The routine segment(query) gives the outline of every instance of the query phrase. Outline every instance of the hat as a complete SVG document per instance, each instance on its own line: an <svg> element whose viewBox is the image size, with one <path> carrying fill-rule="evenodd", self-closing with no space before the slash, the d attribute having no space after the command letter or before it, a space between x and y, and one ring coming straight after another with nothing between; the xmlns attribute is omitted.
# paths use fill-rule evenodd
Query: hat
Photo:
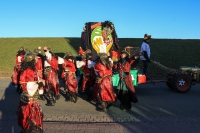
<svg viewBox="0 0 200 133"><path fill-rule="evenodd" d="M24 61L26 62L30 62L35 59L35 55L33 53L29 52L28 51L25 55L25 57Z"/></svg>
<svg viewBox="0 0 200 133"><path fill-rule="evenodd" d="M70 56L73 56L71 52L66 52L63 58L66 58Z"/></svg>
<svg viewBox="0 0 200 133"><path fill-rule="evenodd" d="M131 56L130 55L126 50L122 50L121 53L122 54L126 54L127 56Z"/></svg>
<svg viewBox="0 0 200 133"><path fill-rule="evenodd" d="M24 47L20 47L19 51L24 51Z"/></svg>
<svg viewBox="0 0 200 133"><path fill-rule="evenodd" d="M38 49L34 49L33 54L38 55L39 54L39 50Z"/></svg>
<svg viewBox="0 0 200 133"><path fill-rule="evenodd" d="M144 36L144 40L148 40L151 39L151 35L145 34Z"/></svg>
<svg viewBox="0 0 200 133"><path fill-rule="evenodd" d="M88 49L87 50L86 49L84 53L86 53L84 54L91 53L91 51L92 50Z"/></svg>

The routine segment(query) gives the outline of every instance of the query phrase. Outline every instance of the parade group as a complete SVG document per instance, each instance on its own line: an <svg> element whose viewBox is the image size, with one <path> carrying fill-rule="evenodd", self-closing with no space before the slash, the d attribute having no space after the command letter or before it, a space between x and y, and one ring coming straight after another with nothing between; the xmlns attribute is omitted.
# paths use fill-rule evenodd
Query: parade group
<svg viewBox="0 0 200 133"><path fill-rule="evenodd" d="M12 81L17 87L17 92L21 94L19 105L17 112L18 118L18 124L22 129L22 133L26 133L34 131L43 132L43 126L42 122L43 118L43 113L40 105L39 104L39 100L47 101L46 106L54 106L61 96L60 91L61 86L59 82L63 82L65 86L64 85L64 89L66 96L66 101L70 101L76 103L78 99L78 94L87 94L87 98L86 100L94 102L97 107L101 109L99 111L106 112L109 107L118 100L120 101L120 106L118 107L122 110L130 110L132 106L132 102L137 104L138 101L130 72L131 66L137 58L141 57L137 55L130 57L130 54L125 50L120 51L120 58L117 62L113 62L110 53L99 53L94 59L90 49L83 51L80 46L78 51L79 55L74 57L71 52L65 53L64 57L60 57L55 54L52 49L46 46L42 48L40 46L32 51L30 51L21 47L17 53L15 59L16 63L12 77ZM114 89L112 81L112 77L114 71L119 73L120 81L119 85ZM58 77L59 63L62 68L62 73ZM81 78L77 81L77 74Z"/></svg>

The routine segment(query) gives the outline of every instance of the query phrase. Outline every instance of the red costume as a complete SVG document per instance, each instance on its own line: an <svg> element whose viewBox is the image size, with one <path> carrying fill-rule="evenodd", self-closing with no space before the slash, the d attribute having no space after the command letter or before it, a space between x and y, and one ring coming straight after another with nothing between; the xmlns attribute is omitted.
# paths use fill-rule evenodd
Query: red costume
<svg viewBox="0 0 200 133"><path fill-rule="evenodd" d="M23 92L22 92L19 105L18 112L18 123L21 128L22 128L22 132L32 131L34 127L35 128L42 132L43 126L42 122L43 118L43 113L41 108L37 100L38 100L38 89L39 85L37 84L36 83L37 87L35 90L35 92L30 95L27 85L28 84L31 82L34 83L32 82L38 83L38 79L37 72L30 68L28 68L22 72L20 78L20 83L22 87Z"/></svg>
<svg viewBox="0 0 200 133"><path fill-rule="evenodd" d="M112 68L102 64L103 63L98 63L94 65L94 68L95 70L98 74L96 81L95 87L94 90L94 99L97 99L97 102L100 102L105 112L106 110L107 104L109 104L116 101L116 96L113 88L112 81L111 76L112 78Z"/></svg>
<svg viewBox="0 0 200 133"><path fill-rule="evenodd" d="M86 59L82 60L85 62L85 65L81 67L81 68L83 72L83 76L81 88L84 93L85 91L88 97L87 100L92 100L92 90L91 92L90 87L93 87L94 86L96 77L95 72L93 67L91 65L88 69L88 60ZM92 59L91 62L93 62Z"/></svg>
<svg viewBox="0 0 200 133"><path fill-rule="evenodd" d="M45 72L45 77L46 85L48 86L45 86L56 94L54 95L59 95L60 86L59 83L57 71L58 69L58 63L56 58L52 56L52 60L46 60L51 66L45 68L47 69L49 68L50 70L45 71L46 73ZM49 84L51 84L51 87L49 88Z"/></svg>
<svg viewBox="0 0 200 133"><path fill-rule="evenodd" d="M69 60L64 59L64 63L62 65L63 68L62 77L65 83L66 91L68 95L69 96L71 101L76 102L77 100L77 95L76 97L77 89L78 85L75 72L76 72L76 68L74 62Z"/></svg>
<svg viewBox="0 0 200 133"><path fill-rule="evenodd" d="M43 79L43 70L44 64L43 66L44 62L44 61L42 57L38 56L37 55L37 59L35 67L37 71L38 75L40 79Z"/></svg>
<svg viewBox="0 0 200 133"><path fill-rule="evenodd" d="M19 75L21 67L21 63L24 59L24 53L18 53L15 57L15 62L16 62L14 67L14 71L12 77L12 81L14 84L18 84L19 82L20 73Z"/></svg>
<svg viewBox="0 0 200 133"><path fill-rule="evenodd" d="M55 104L56 100L58 100L60 97L60 92L59 94L60 89L60 86L57 72L58 68L58 61L56 57L54 56L53 55L53 54L49 52L46 56L44 61L45 61L44 65L45 69L44 72L46 85L45 83L45 93L47 100L47 104L45 105L52 106Z"/></svg>
<svg viewBox="0 0 200 133"><path fill-rule="evenodd" d="M85 91L87 87L91 86L92 82L91 84L91 77L92 79L91 74L91 70L92 69L88 68L87 64L87 60L86 59L82 60L85 62L85 65L81 67L82 70L84 74L83 75L83 79L82 86L81 87L83 91Z"/></svg>

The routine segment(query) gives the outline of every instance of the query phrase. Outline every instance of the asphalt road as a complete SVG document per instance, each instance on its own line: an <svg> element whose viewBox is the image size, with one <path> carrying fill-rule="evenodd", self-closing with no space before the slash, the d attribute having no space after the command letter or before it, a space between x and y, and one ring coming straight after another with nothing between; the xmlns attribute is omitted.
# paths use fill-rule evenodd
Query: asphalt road
<svg viewBox="0 0 200 133"><path fill-rule="evenodd" d="M136 90L139 102L135 104L133 102L131 111L126 112L119 109L119 101L113 104L113 106L109 108L107 113L99 112L96 108L93 103L90 103L84 100L87 97L83 94L79 94L78 103L66 102L64 97L63 88L61 88L61 92L62 96L57 102L55 106L50 107L45 105L46 101L39 101L42 107L45 116L43 121L45 133L52 133L56 132L63 133L80 133L87 132L101 133L105 132L120 133L179 133L200 133L200 84L194 85L189 92L185 93L179 93L174 91L170 89L163 83L156 83L155 85L151 84L144 84L136 86ZM6 78L0 78L0 133L19 133L21 130L17 123L17 117L16 112L18 107L20 95L16 92L16 88L11 84L11 80Z"/></svg>

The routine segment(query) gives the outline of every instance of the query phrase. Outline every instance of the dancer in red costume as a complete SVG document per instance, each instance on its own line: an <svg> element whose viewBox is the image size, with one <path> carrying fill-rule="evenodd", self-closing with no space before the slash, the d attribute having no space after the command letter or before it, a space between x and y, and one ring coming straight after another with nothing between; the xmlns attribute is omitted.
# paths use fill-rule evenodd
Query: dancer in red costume
<svg viewBox="0 0 200 133"><path fill-rule="evenodd" d="M95 65L94 64L94 69L97 75L97 77L94 92L94 101L96 98L97 106L99 103L102 107L102 111L106 112L108 107L114 102L117 100L116 97L116 95L113 88L112 81L112 63L110 62L108 57L107 54L103 53L99 54L99 59Z"/></svg>
<svg viewBox="0 0 200 133"><path fill-rule="evenodd" d="M58 71L58 61L56 55L50 51L50 49L49 48L45 46L44 49L45 54L44 61L44 78L46 82L45 89L45 96L47 100L47 104L45 105L50 106L54 106L56 102L60 97L60 86L58 78L57 69Z"/></svg>
<svg viewBox="0 0 200 133"><path fill-rule="evenodd" d="M129 57L129 53L125 50L124 49L121 53L121 57L117 65L118 71L119 69L120 80L119 85L117 87L117 96L120 101L121 102L120 107L122 110L130 110L132 106L130 102L137 103L138 101L135 90L134 86L132 82L132 78L130 72L132 62L133 64L135 60L135 59L139 58L139 56L135 56Z"/></svg>
<svg viewBox="0 0 200 133"><path fill-rule="evenodd" d="M63 70L62 75L63 80L65 84L66 93L69 98L70 101L76 103L77 101L77 93L78 85L76 77L76 74L75 59L71 53L69 52L65 54L64 59L64 63L62 65ZM67 99L66 100L67 102Z"/></svg>
<svg viewBox="0 0 200 133"><path fill-rule="evenodd" d="M17 90L15 90L19 93L21 93L22 92L21 87L19 83L20 74L21 64L21 63L24 59L25 51L23 47L21 47L17 53L15 57L15 61L16 61L14 68L13 74L11 78L12 78L12 81L14 85L17 85Z"/></svg>
<svg viewBox="0 0 200 133"><path fill-rule="evenodd" d="M92 100L92 96L93 92L90 90L91 89L89 88L94 86L96 77L95 72L93 67L95 63L92 58L91 54L91 50L89 50L89 49L85 51L83 56L82 56L84 64L86 64L81 67L81 68L84 74L83 75L83 79L81 88L82 90L82 92L86 92L86 93L88 97L86 100L90 101Z"/></svg>
<svg viewBox="0 0 200 133"><path fill-rule="evenodd" d="M35 68L35 58L33 53L26 53L25 58L21 65L21 72L20 79L20 83L22 87L22 92L20 100L19 107L17 112L18 116L18 124L22 129L21 133L33 133L31 132L42 133L43 131L43 123L42 125L43 115L42 110L38 102L38 95L43 93L43 91L38 89L42 87L43 87L45 83L43 79L39 79L37 72L37 71Z"/></svg>
<svg viewBox="0 0 200 133"><path fill-rule="evenodd" d="M43 75L44 65L44 58L41 52L41 49L35 49L33 53L35 54L36 58L35 57L36 61L35 68L36 68L38 76L39 76L39 79L43 79ZM39 98L41 100L45 100L44 95L40 95ZM43 86L42 88L39 89L44 90Z"/></svg>

